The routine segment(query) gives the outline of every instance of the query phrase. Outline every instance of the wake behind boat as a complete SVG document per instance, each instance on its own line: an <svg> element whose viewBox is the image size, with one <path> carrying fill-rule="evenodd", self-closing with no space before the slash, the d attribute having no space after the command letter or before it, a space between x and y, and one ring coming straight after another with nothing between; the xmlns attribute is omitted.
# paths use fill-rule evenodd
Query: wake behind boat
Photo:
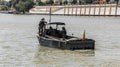
<svg viewBox="0 0 120 67"><path fill-rule="evenodd" d="M67 32L65 28L65 23L61 22L53 22L46 24L47 29L46 27L44 30L44 32L40 32L38 36L37 37L39 42L41 46L45 46L55 48L63 49L74 50L85 49L89 49L94 50L95 48L95 40L91 39L86 39L85 37L85 33L84 31L83 38L82 39L77 37L67 35Z"/></svg>

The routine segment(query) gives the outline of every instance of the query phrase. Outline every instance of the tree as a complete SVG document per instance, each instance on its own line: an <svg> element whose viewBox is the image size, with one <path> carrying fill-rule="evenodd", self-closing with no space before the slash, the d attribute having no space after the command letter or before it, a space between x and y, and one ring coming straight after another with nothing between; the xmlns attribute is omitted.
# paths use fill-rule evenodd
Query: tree
<svg viewBox="0 0 120 67"><path fill-rule="evenodd" d="M66 0L64 2L64 4L68 4L68 1Z"/></svg>
<svg viewBox="0 0 120 67"><path fill-rule="evenodd" d="M77 0L73 0L72 3L72 4L76 4L77 2Z"/></svg>
<svg viewBox="0 0 120 67"><path fill-rule="evenodd" d="M25 13L25 11L29 11L29 9L30 9L34 6L34 2L31 0L25 0L27 1L23 0L20 0L17 4L17 1L14 7L17 11Z"/></svg>
<svg viewBox="0 0 120 67"><path fill-rule="evenodd" d="M8 1L0 0L0 6L1 4L0 8L1 6L1 10L8 10L10 7L11 6L9 2Z"/></svg>
<svg viewBox="0 0 120 67"><path fill-rule="evenodd" d="M40 0L38 1L38 5L42 6L46 4L44 3Z"/></svg>
<svg viewBox="0 0 120 67"><path fill-rule="evenodd" d="M9 1L7 5L9 8L11 7L13 2L11 1Z"/></svg>
<svg viewBox="0 0 120 67"><path fill-rule="evenodd" d="M2 5L0 10L6 10L4 11L8 10L8 6L4 5Z"/></svg>
<svg viewBox="0 0 120 67"><path fill-rule="evenodd" d="M107 4L110 0L106 0Z"/></svg>
<svg viewBox="0 0 120 67"><path fill-rule="evenodd" d="M92 0L86 0L87 5L88 3L92 3Z"/></svg>
<svg viewBox="0 0 120 67"><path fill-rule="evenodd" d="M62 5L62 1L60 1L60 5Z"/></svg>
<svg viewBox="0 0 120 67"><path fill-rule="evenodd" d="M33 8L34 4L35 3L31 0L27 0L25 3L26 11L29 11L29 9Z"/></svg>
<svg viewBox="0 0 120 67"><path fill-rule="evenodd" d="M25 3L21 1L19 1L19 3L15 5L15 9L20 12L23 12L24 13L26 8L25 7Z"/></svg>
<svg viewBox="0 0 120 67"><path fill-rule="evenodd" d="M46 3L47 4L53 5L54 3L54 1L52 0L47 0Z"/></svg>

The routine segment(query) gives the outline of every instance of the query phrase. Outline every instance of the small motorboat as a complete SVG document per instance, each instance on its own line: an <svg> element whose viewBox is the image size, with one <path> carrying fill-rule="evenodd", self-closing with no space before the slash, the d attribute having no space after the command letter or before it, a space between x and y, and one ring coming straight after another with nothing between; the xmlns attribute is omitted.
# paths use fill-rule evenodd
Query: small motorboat
<svg viewBox="0 0 120 67"><path fill-rule="evenodd" d="M44 46L49 47L62 49L73 50L79 50L84 49L82 50L89 49L94 50L95 48L95 40L91 39L89 39L85 38L85 33L85 31L83 35L84 37L82 38L77 37L73 36L70 36L66 34L63 35L61 28L61 27L65 27L65 23L61 22L50 22L52 23L48 23L46 26L46 30L45 28L44 34L39 34L37 37L39 42L41 46Z"/></svg>

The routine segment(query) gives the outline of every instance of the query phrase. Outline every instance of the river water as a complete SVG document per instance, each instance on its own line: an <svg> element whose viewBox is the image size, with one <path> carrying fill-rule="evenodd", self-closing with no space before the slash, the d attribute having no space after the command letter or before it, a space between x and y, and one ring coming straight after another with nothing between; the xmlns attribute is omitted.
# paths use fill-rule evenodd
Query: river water
<svg viewBox="0 0 120 67"><path fill-rule="evenodd" d="M86 34L87 38L91 38L96 40L95 50L77 50L73 51L67 50L61 50L53 48L46 47L40 46L36 37L36 36L38 29L38 24L40 20L42 17L46 18L47 22L49 20L49 16L39 15L18 15L4 14L0 14L0 67L120 67L120 33L120 17L79 17L61 16L52 16L52 21L59 21L64 22L66 23L66 27L68 31L68 35L72 35L73 32L74 36L77 36L81 38L84 30L86 30Z"/></svg>

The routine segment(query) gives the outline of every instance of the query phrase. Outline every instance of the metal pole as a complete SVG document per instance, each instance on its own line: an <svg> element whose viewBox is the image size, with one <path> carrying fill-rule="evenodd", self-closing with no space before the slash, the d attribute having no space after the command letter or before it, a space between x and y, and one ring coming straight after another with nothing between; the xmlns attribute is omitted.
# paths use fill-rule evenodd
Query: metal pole
<svg viewBox="0 0 120 67"><path fill-rule="evenodd" d="M101 11L101 2L100 0L99 6L99 10L98 15L100 15Z"/></svg>
<svg viewBox="0 0 120 67"><path fill-rule="evenodd" d="M110 8L109 15L111 15L112 5L110 2Z"/></svg>
<svg viewBox="0 0 120 67"><path fill-rule="evenodd" d="M89 15L90 17L91 9L91 3L89 6Z"/></svg>
<svg viewBox="0 0 120 67"><path fill-rule="evenodd" d="M96 5L94 5L94 16L96 13Z"/></svg>
<svg viewBox="0 0 120 67"><path fill-rule="evenodd" d="M67 13L69 16L70 7L68 5L68 13Z"/></svg>
<svg viewBox="0 0 120 67"><path fill-rule="evenodd" d="M80 16L82 12L82 5L80 5Z"/></svg>
<svg viewBox="0 0 120 67"><path fill-rule="evenodd" d="M104 6L105 4L104 9L104 17L106 14L106 1L105 3Z"/></svg>
<svg viewBox="0 0 120 67"><path fill-rule="evenodd" d="M78 6L76 6L76 15L77 17Z"/></svg>
<svg viewBox="0 0 120 67"><path fill-rule="evenodd" d="M51 6L50 8L49 15L50 13L49 23L51 23Z"/></svg>
<svg viewBox="0 0 120 67"><path fill-rule="evenodd" d="M73 4L72 6L72 16L73 14Z"/></svg>
<svg viewBox="0 0 120 67"><path fill-rule="evenodd" d="M86 14L86 0L85 0L84 11L84 17Z"/></svg>
<svg viewBox="0 0 120 67"><path fill-rule="evenodd" d="M115 12L115 17L117 14L118 6L118 2L120 1L117 0L117 2Z"/></svg>

